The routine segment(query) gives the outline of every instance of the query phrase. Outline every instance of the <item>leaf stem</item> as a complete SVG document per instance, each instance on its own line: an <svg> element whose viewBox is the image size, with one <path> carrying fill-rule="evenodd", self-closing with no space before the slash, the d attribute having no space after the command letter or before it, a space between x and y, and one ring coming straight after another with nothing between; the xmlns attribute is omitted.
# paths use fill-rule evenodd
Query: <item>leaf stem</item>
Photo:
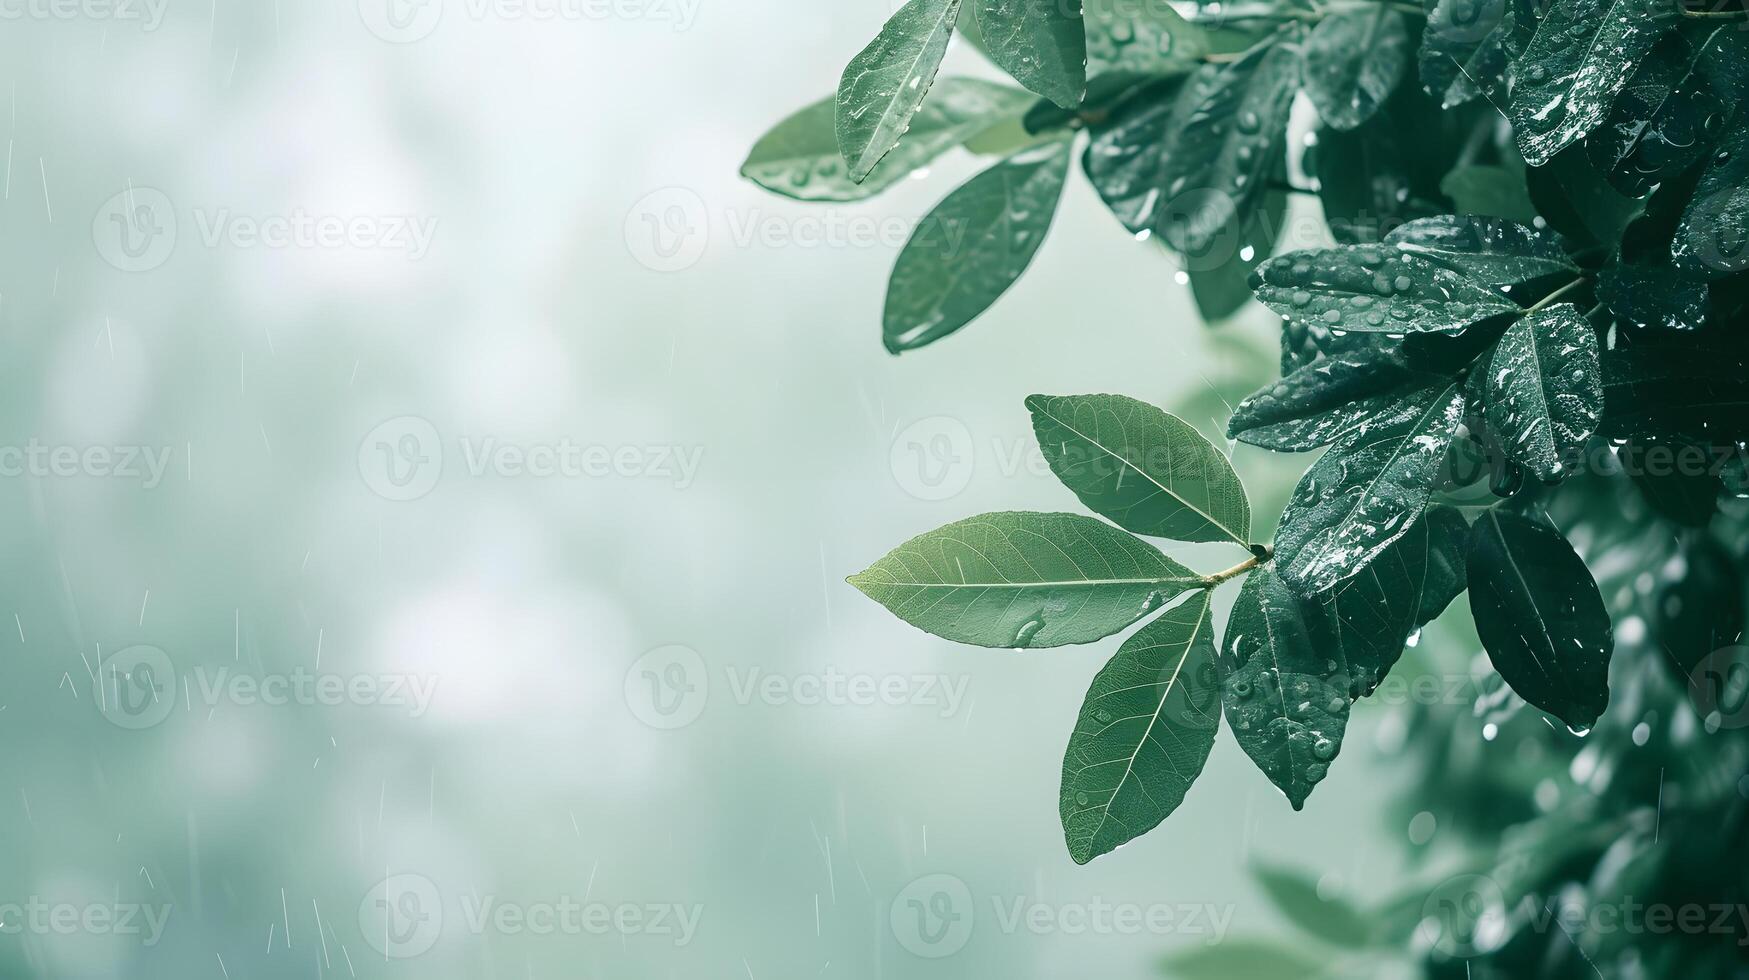
<svg viewBox="0 0 1749 980"><path fill-rule="evenodd" d="M1589 282L1589 277L1582 276L1543 297L1530 307L1526 309L1522 315L1527 316L1534 314L1554 304L1558 299Z"/></svg>
<svg viewBox="0 0 1749 980"><path fill-rule="evenodd" d="M1202 587L1207 590L1212 590L1224 583L1247 573L1265 564L1272 556L1267 548L1263 548L1263 555L1254 555L1246 561L1225 571L1208 576L1203 579Z"/></svg>

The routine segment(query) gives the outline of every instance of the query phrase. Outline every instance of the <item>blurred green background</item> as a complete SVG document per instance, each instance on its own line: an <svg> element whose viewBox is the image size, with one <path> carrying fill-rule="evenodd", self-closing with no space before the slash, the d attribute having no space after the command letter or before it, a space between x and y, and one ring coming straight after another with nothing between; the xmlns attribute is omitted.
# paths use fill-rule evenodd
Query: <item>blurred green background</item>
<svg viewBox="0 0 1749 980"><path fill-rule="evenodd" d="M807 206L769 196L735 174L750 143L785 114L822 96L890 11L882 0L552 0L528 4L474 0L12 1L0 32L8 146L0 225L0 452L4 579L0 649L0 975L56 977L363 977L844 978L1146 976L1166 951L1285 929L1246 869L1263 858L1303 867L1325 893L1366 900L1434 833L1389 814L1403 705L1367 701L1329 786L1297 815L1225 738L1186 805L1160 832L1082 869L1067 858L1055 813L1061 753L1086 684L1115 646L1025 653L970 650L911 631L842 580L912 534L983 510L1077 508L1038 459L1021 400L1029 393L1121 392L1167 406L1216 435L1231 401L1276 371L1268 315L1206 330L1162 250L1132 240L1076 182L1033 271L985 319L925 353L889 358L877 338L886 273L911 224L976 164L966 153L868 205ZM1237 452L1260 516L1280 511L1296 461ZM1174 552L1210 570L1239 560L1219 547ZM956 44L948 70L983 75L976 52Z"/></svg>

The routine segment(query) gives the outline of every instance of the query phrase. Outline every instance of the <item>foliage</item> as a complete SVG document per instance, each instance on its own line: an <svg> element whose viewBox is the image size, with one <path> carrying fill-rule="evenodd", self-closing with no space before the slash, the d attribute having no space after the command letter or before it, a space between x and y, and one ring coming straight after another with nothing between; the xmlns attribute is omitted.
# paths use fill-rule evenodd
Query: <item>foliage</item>
<svg viewBox="0 0 1749 980"><path fill-rule="evenodd" d="M1024 649L1095 641L1154 617L1123 644L1089 689L1064 762L1060 811L1071 857L1084 863L1154 828L1183 801L1223 721L1252 761L1299 809L1340 754L1351 706L1374 692L1421 631L1463 593L1499 695L1477 701L1477 714L1530 707L1551 717L1549 759L1589 757L1592 774L1644 744L1648 713L1669 731L1659 775L1678 795L1654 820L1724 823L1722 847L1749 836L1737 779L1749 754L1737 732L1749 661L1742 648L1749 408L1749 22L1745 10L1622 0L1275 1L1206 6L1110 0L910 0L847 69L833 108L806 108L763 141L743 172L771 190L804 200L865 197L954 145L1000 144L1005 158L946 197L898 256L882 332L894 354L940 341L974 321L1022 275L1046 238L1078 142L1082 173L1126 230L1171 252L1207 320L1225 319L1254 298L1281 317L1281 377L1233 410L1228 437L1276 452L1320 452L1286 506L1271 545L1250 540L1251 506L1225 454L1180 418L1119 395L1034 396L1026 402L1051 469L1097 518L1065 514L987 514L916 537L850 581L910 624L959 642ZM1745 885L1741 869L1715 868L1646 824L1645 798L1618 799L1575 769L1558 806L1500 799L1486 772L1445 760L1493 811L1477 835L1518 834L1489 878L1515 894L1694 887L1720 896ZM1412 944L1425 909L1314 910L1324 933L1368 954ZM1498 955L1506 972L1534 962L1549 931L1503 915L1486 943L1420 947L1435 961ZM957 26L1034 95L961 78L931 85ZM1138 537L1237 545L1248 557L1226 572L1194 573ZM1286 199L1316 197L1331 241L1276 255ZM1646 956L1689 971L1741 962L1744 951L1671 945ZM1224 631L1214 628L1212 592L1243 579ZM1231 952L1245 962L1292 962L1293 953L1246 945ZM1278 874L1264 884L1287 907L1303 892ZM1203 954L1174 968L1199 976L1220 968ZM1599 954L1627 955L1616 936L1593 943Z"/></svg>

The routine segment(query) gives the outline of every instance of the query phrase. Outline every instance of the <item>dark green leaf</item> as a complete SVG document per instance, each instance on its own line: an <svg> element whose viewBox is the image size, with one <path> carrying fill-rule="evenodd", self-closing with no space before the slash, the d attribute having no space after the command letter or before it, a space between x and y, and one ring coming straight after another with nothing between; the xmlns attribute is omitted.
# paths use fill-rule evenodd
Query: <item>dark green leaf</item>
<svg viewBox="0 0 1749 980"><path fill-rule="evenodd" d="M1317 179L1318 200L1333 238L1343 246L1377 242L1401 224L1452 210L1439 186L1474 123L1464 112L1443 112L1413 85L1401 85L1375 116L1349 131L1325 127L1317 131L1317 141L1306 150L1305 168Z"/></svg>
<svg viewBox="0 0 1749 980"><path fill-rule="evenodd" d="M838 145L848 165L852 181L863 181L905 133L931 87L951 38L961 0L909 0L883 27L879 35L850 62L843 73L836 96L835 123Z"/></svg>
<svg viewBox="0 0 1749 980"><path fill-rule="evenodd" d="M1407 67L1410 55L1410 38L1404 14L1382 3L1328 13L1308 36L1304 48L1304 89L1326 123L1339 130L1352 130L1374 115L1391 93Z"/></svg>
<svg viewBox="0 0 1749 980"><path fill-rule="evenodd" d="M1733 122L1728 135L1701 178L1672 244L1671 253L1677 267L1692 274L1716 278L1749 269L1749 112L1741 112Z"/></svg>
<svg viewBox="0 0 1749 980"><path fill-rule="evenodd" d="M1152 830L1179 806L1211 752L1220 721L1220 687L1216 666L1209 592L1202 590L1139 630L1096 675L1087 693L1064 759L1059 808L1067 844L1073 860L1082 865Z"/></svg>
<svg viewBox="0 0 1749 980"><path fill-rule="evenodd" d="M1085 0L1084 16L1090 76L1115 71L1140 74L1172 74L1191 71L1210 50L1209 39L1201 28L1188 22L1166 2L1135 2L1131 0Z"/></svg>
<svg viewBox="0 0 1749 980"><path fill-rule="evenodd" d="M1521 175L1505 167L1482 165L1470 165L1457 167L1441 181L1441 191L1451 198L1457 212L1461 214L1490 216L1528 225L1535 221L1537 213Z"/></svg>
<svg viewBox="0 0 1749 980"><path fill-rule="evenodd" d="M1737 27L1718 27L1695 40L1680 31L1667 34L1654 47L1615 100L1601 126L1586 139L1586 149L1596 167L1625 195L1636 197L1687 169L1706 153L1710 144L1709 134L1720 131L1736 103L1736 98L1710 84L1703 66L1717 49L1739 33Z"/></svg>
<svg viewBox="0 0 1749 980"><path fill-rule="evenodd" d="M1744 598L1746 582L1731 553L1711 535L1701 534L1686 537L1676 559L1663 570L1669 577L1658 596L1655 635L1670 665L1676 669L1680 682L1687 685L1689 677L1706 658L1724 648L1741 645L1746 625Z"/></svg>
<svg viewBox="0 0 1749 980"><path fill-rule="evenodd" d="M1299 598L1282 583L1273 569L1267 565L1249 574L1229 618L1221 659L1223 708L1229 725L1242 749L1299 810L1313 789L1326 775L1340 749L1352 700L1344 666L1331 659L1331 652L1321 648L1306 627Z"/></svg>
<svg viewBox="0 0 1749 980"><path fill-rule="evenodd" d="M1349 696L1362 697L1372 693L1400 658L1410 636L1437 617L1467 587L1465 559L1470 528L1460 512L1450 507L1434 506L1365 570L1337 587L1305 600L1304 615L1312 639L1346 666Z"/></svg>
<svg viewBox="0 0 1749 980"><path fill-rule="evenodd" d="M1262 264L1252 279L1259 300L1286 317L1320 323L1331 331L1397 334L1419 331L1456 332L1487 318L1520 311L1520 307L1499 290L1416 249L1393 245L1358 245L1329 250L1294 252Z"/></svg>
<svg viewBox="0 0 1749 980"><path fill-rule="evenodd" d="M1183 264L1193 298L1205 323L1218 323L1249 305L1253 296L1249 282L1251 272L1272 254L1278 236L1286 223L1288 211L1288 196L1285 192L1267 191L1260 206L1251 217L1239 246L1233 254L1223 258L1219 251L1196 258L1184 257Z"/></svg>
<svg viewBox="0 0 1749 980"><path fill-rule="evenodd" d="M1665 262L1638 263L1625 261L1618 255L1600 270L1597 281L1597 296L1621 319L1640 327L1673 330L1693 330L1705 325L1710 299L1707 284Z"/></svg>
<svg viewBox="0 0 1749 980"><path fill-rule="evenodd" d="M1678 442L1629 440L1616 448L1622 466L1653 510L1666 519L1685 527L1706 528L1719 511L1719 498L1723 490L1718 463L1735 448L1723 449L1684 441Z"/></svg>
<svg viewBox="0 0 1749 980"><path fill-rule="evenodd" d="M1284 511L1277 535L1277 562L1282 578L1304 596L1330 589L1363 570L1419 521L1466 404L1458 381L1421 390L1401 399L1388 413L1370 419L1319 459L1302 479Z"/></svg>
<svg viewBox="0 0 1749 980"><path fill-rule="evenodd" d="M1559 304L1526 316L1506 331L1493 353L1485 378L1485 413L1491 432L1499 441L1504 454L1547 483L1563 479L1577 471L1583 451L1599 426L1603 404L1599 345L1592 327L1572 304Z"/></svg>
<svg viewBox="0 0 1749 980"><path fill-rule="evenodd" d="M992 513L961 521L913 538L848 582L913 626L949 640L992 648L1041 648L1092 642L1122 630L1182 593L1201 586L1201 577L1132 535L1092 518L1075 514Z"/></svg>
<svg viewBox="0 0 1749 980"><path fill-rule="evenodd" d="M975 0L978 23L985 49L994 62L1027 88L1066 108L1079 105L1086 89L1088 53L1080 0Z"/></svg>
<svg viewBox="0 0 1749 980"><path fill-rule="evenodd" d="M1345 900L1320 896L1316 882L1302 872L1267 864L1258 864L1252 868L1252 873L1277 909L1306 934L1339 946L1362 948L1370 942L1371 932L1365 915Z"/></svg>
<svg viewBox="0 0 1749 980"><path fill-rule="evenodd" d="M1611 621L1590 572L1563 536L1545 525L1495 508L1481 515L1471 535L1468 572L1471 607L1477 630L1496 670L1520 698L1558 718L1576 731L1588 730L1603 713L1609 700L1608 669L1614 643Z"/></svg>
<svg viewBox="0 0 1749 980"><path fill-rule="evenodd" d="M1057 396L1032 395L1026 401L1040 446L1056 475L1092 510L1133 532L1187 542L1231 541L1245 547L1249 544L1250 507L1243 487L1226 457L1188 423L1143 402L1118 395Z"/></svg>
<svg viewBox="0 0 1749 980"><path fill-rule="evenodd" d="M1749 354L1741 345L1699 342L1700 335L1677 335L1681 343L1639 343L1602 353L1605 406L1603 433L1611 439L1681 439L1702 431L1718 442L1749 439Z"/></svg>
<svg viewBox="0 0 1749 980"><path fill-rule="evenodd" d="M1674 10L1658 0L1556 0L1542 19L1523 54L1511 94L1511 116L1519 148L1528 164L1540 166L1601 123L1614 97L1626 83L1636 64L1647 54L1663 32L1675 25Z"/></svg>
<svg viewBox="0 0 1749 980"><path fill-rule="evenodd" d="M1068 141L1060 140L1026 148L982 173L956 189L921 221L898 258L890 280L883 322L883 342L893 354L920 348L956 331L981 314L1008 290L1028 267L1049 230L1065 184L1070 158Z"/></svg>
<svg viewBox="0 0 1749 980"><path fill-rule="evenodd" d="M1397 228L1386 239L1386 243L1423 255L1491 286L1517 286L1550 276L1576 276L1581 272L1554 236L1508 220L1493 217L1452 215L1425 218Z"/></svg>
<svg viewBox="0 0 1749 980"><path fill-rule="evenodd" d="M1526 175L1527 187L1539 213L1553 230L1568 238L1576 246L1613 246L1620 241L1624 231L1641 211L1642 202L1619 193L1592 163L1582 147L1574 146L1559 154L1547 165L1529 169Z"/></svg>
<svg viewBox="0 0 1749 980"><path fill-rule="evenodd" d="M1227 430L1229 437L1279 451L1308 451L1335 440L1356 416L1374 414L1388 403L1380 399L1406 381L1410 373L1399 352L1367 349L1337 354L1310 363L1246 399L1234 411Z"/></svg>
<svg viewBox="0 0 1749 980"><path fill-rule="evenodd" d="M1179 87L1160 90L1160 98L1139 101L1094 138L1087 150L1083 167L1110 209L1133 233L1158 234L1175 249L1199 260L1217 252L1222 258L1237 250L1241 229L1283 150L1287 117L1299 71L1299 48L1285 43L1261 47L1235 63L1203 66Z"/></svg>
<svg viewBox="0 0 1749 980"><path fill-rule="evenodd" d="M1504 87L1503 77L1510 61L1527 45L1536 22L1534 0L1439 0L1428 16L1420 58L1420 75L1425 90L1449 109L1485 93L1492 98Z"/></svg>
<svg viewBox="0 0 1749 980"><path fill-rule="evenodd" d="M1013 119L1030 105L1033 97L1017 89L973 79L943 78L913 119L907 136L860 184L850 179L835 133L836 98L830 96L787 117L757 142L741 169L741 174L775 193L803 201L853 201L875 196L949 149L1006 120Z"/></svg>

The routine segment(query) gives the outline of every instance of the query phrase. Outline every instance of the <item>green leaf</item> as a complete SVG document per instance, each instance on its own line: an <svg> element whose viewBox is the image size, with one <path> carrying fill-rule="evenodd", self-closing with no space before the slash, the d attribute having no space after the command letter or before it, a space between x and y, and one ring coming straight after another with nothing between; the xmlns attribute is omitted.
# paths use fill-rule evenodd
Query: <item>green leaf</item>
<svg viewBox="0 0 1749 980"><path fill-rule="evenodd" d="M1084 0L1084 18L1090 75L1114 71L1154 75L1168 75L1192 71L1210 50L1209 38L1201 28L1187 21L1166 2L1134 2L1130 0Z"/></svg>
<svg viewBox="0 0 1749 980"><path fill-rule="evenodd" d="M1076 514L992 513L951 524L906 542L848 582L910 624L948 640L993 648L1043 648L1091 642L1120 631L1177 596L1202 586L1202 578L1134 536L1097 520Z"/></svg>
<svg viewBox="0 0 1749 980"><path fill-rule="evenodd" d="M1676 266L1686 272L1714 279L1749 269L1749 112L1742 112L1731 122L1728 134L1698 183L1671 246L1671 254Z"/></svg>
<svg viewBox="0 0 1749 980"><path fill-rule="evenodd" d="M1288 209L1288 196L1285 192L1269 191L1263 197L1261 205L1250 218L1238 249L1231 255L1223 258L1218 252L1195 259L1186 258L1183 263L1193 298L1204 323L1214 324L1231 316L1250 304L1252 296L1249 280L1251 272L1272 254L1278 236L1286 224Z"/></svg>
<svg viewBox="0 0 1749 980"><path fill-rule="evenodd" d="M1720 463L1740 452L1735 446L1711 447L1690 441L1628 440L1615 448L1624 469L1645 500L1659 516L1680 526L1699 529L1706 528L1718 513L1722 484Z"/></svg>
<svg viewBox="0 0 1749 980"><path fill-rule="evenodd" d="M1527 45L1536 23L1535 0L1440 0L1428 15L1420 58L1420 77L1427 93L1441 99L1444 108L1450 109L1485 93L1493 98L1503 86L1503 77L1510 62Z"/></svg>
<svg viewBox="0 0 1749 980"><path fill-rule="evenodd" d="M1308 36L1304 48L1304 88L1325 123L1339 130L1352 130L1374 115L1398 83L1410 59L1410 37L1404 14L1380 2L1370 6L1335 11L1325 16Z"/></svg>
<svg viewBox="0 0 1749 980"><path fill-rule="evenodd" d="M1087 85L1087 45L1080 0L976 0L979 30L990 58L1023 85L1065 108L1079 106Z"/></svg>
<svg viewBox="0 0 1749 980"><path fill-rule="evenodd" d="M1454 333L1489 317L1521 311L1519 306L1495 287L1433 259L1419 249L1393 245L1346 246L1338 249L1289 253L1262 264L1252 278L1258 299L1285 317L1310 321L1332 331L1397 334L1421 331Z"/></svg>
<svg viewBox="0 0 1749 980"><path fill-rule="evenodd" d="M1282 579L1305 596L1330 589L1362 571L1419 521L1466 405L1458 381L1422 389L1400 400L1388 413L1371 419L1314 463L1301 481L1283 513L1277 536L1277 566Z"/></svg>
<svg viewBox="0 0 1749 980"><path fill-rule="evenodd" d="M1492 286L1517 286L1551 276L1578 276L1581 272L1554 235L1508 220L1477 215L1459 216L1454 215L1425 218L1400 227L1387 236L1386 243L1420 254Z"/></svg>
<svg viewBox="0 0 1749 980"><path fill-rule="evenodd" d="M1497 672L1523 700L1557 717L1575 731L1588 730L1604 712L1609 699L1608 668L1614 642L1610 619L1592 576L1566 539L1549 527L1497 508L1484 512L1472 531L1468 570L1471 608L1479 635Z"/></svg>
<svg viewBox="0 0 1749 980"><path fill-rule="evenodd" d="M1394 229L1412 220L1449 211L1438 182L1449 168L1451 158L1461 150L1467 125L1455 114L1443 113L1411 86L1401 86L1379 112L1356 129L1345 131L1324 127L1317 132L1315 145L1308 147L1305 166L1316 178L1318 195L1331 236L1340 244L1377 243Z"/></svg>
<svg viewBox="0 0 1749 980"><path fill-rule="evenodd" d="M1026 400L1041 449L1057 476L1087 507L1132 532L1186 542L1230 541L1248 547L1251 510L1244 489L1226 456L1186 422L1141 401L1117 395L1055 396L1033 395Z"/></svg>
<svg viewBox="0 0 1749 980"><path fill-rule="evenodd" d="M1322 960L1308 957L1292 946L1256 940L1230 938L1216 945L1198 945L1167 956L1161 962L1162 973L1175 980L1282 980L1286 978L1308 978L1318 976L1325 965Z"/></svg>
<svg viewBox="0 0 1749 980"><path fill-rule="evenodd" d="M1070 155L1067 140L1057 140L1021 150L957 188L920 222L897 259L889 284L882 333L887 349L894 354L923 347L960 329L987 309L1014 284L1030 264L1051 226L1067 177Z"/></svg>
<svg viewBox="0 0 1749 980"><path fill-rule="evenodd" d="M1594 165L1581 146L1572 146L1557 155L1545 165L1526 170L1526 184L1532 200L1550 228L1568 238L1572 247L1611 246L1620 241L1625 230L1642 211L1642 201L1620 194Z"/></svg>
<svg viewBox="0 0 1749 980"><path fill-rule="evenodd" d="M1602 363L1605 408L1602 432L1609 439L1682 439L1703 431L1716 441L1749 440L1749 351L1728 342L1701 342L1712 330L1696 334L1648 335L1637 344L1603 352ZM1675 342L1653 343L1652 337L1668 337Z"/></svg>
<svg viewBox="0 0 1749 980"><path fill-rule="evenodd" d="M1374 414L1396 400L1385 397L1411 377L1401 353L1388 349L1363 349L1339 353L1312 362L1244 400L1233 412L1227 430L1228 437L1278 451L1305 452L1333 441L1368 414Z"/></svg>
<svg viewBox="0 0 1749 980"><path fill-rule="evenodd" d="M1640 197L1657 185L1682 173L1704 156L1710 144L1709 134L1720 129L1736 105L1736 98L1709 82L1704 65L1739 32L1737 27L1718 27L1694 40L1680 31L1667 34L1654 47L1615 100L1601 126L1586 139L1586 151L1595 165L1623 195Z"/></svg>
<svg viewBox="0 0 1749 980"><path fill-rule="evenodd" d="M1537 214L1521 175L1501 166L1469 165L1455 168L1441 182L1441 191L1452 200L1457 211L1466 214L1491 216L1527 225L1535 221Z"/></svg>
<svg viewBox="0 0 1749 980"><path fill-rule="evenodd" d="M1139 630L1096 675L1088 691L1064 758L1059 809L1069 851L1076 864L1084 864L1154 829L1181 804L1188 789L1201 772L1212 749L1220 719L1220 687L1216 669L1210 594L1202 590Z"/></svg>
<svg viewBox="0 0 1749 980"><path fill-rule="evenodd" d="M1317 883L1301 871L1260 863L1251 868L1252 873L1276 907L1296 926L1309 935L1339 946L1358 948L1367 946L1371 939L1371 932L1365 915L1345 900L1327 899L1319 895Z"/></svg>
<svg viewBox="0 0 1749 980"><path fill-rule="evenodd" d="M1458 510L1437 505L1361 572L1335 588L1308 599L1303 613L1310 634L1320 649L1344 663L1350 697L1370 696L1398 661L1411 635L1440 615L1467 586L1465 560L1470 527Z"/></svg>
<svg viewBox="0 0 1749 980"><path fill-rule="evenodd" d="M1657 622L1652 636L1656 636L1668 663L1676 670L1680 683L1687 684L1693 671L1712 654L1724 648L1741 645L1746 626L1745 602L1745 580L1730 551L1711 535L1699 534L1686 537L1679 550L1680 568L1676 578L1665 583L1655 607Z"/></svg>
<svg viewBox="0 0 1749 980"><path fill-rule="evenodd" d="M1675 22L1674 10L1658 0L1557 0L1542 19L1523 54L1511 94L1510 116L1520 150L1528 164L1539 167L1602 122L1614 97L1626 83L1635 66Z"/></svg>
<svg viewBox="0 0 1749 980"><path fill-rule="evenodd" d="M1325 777L1341 746L1350 705L1348 676L1311 635L1302 616L1302 603L1268 565L1249 574L1230 615L1221 659L1223 707L1229 726L1242 749L1287 797L1295 810L1301 809L1313 788Z"/></svg>
<svg viewBox="0 0 1749 980"><path fill-rule="evenodd" d="M837 91L835 121L838 145L849 166L851 180L861 182L900 140L929 91L952 35L961 0L910 0L884 24L878 36L852 60L845 69Z"/></svg>
<svg viewBox="0 0 1749 980"><path fill-rule="evenodd" d="M832 96L796 112L777 125L756 143L741 169L742 175L774 193L804 201L853 201L869 198L897 183L939 155L1024 112L1033 102L1029 93L976 79L950 78L939 80L930 99L917 113L904 140L860 183L850 179L835 132L836 99Z"/></svg>
<svg viewBox="0 0 1749 980"><path fill-rule="evenodd" d="M1706 283L1664 261L1629 262L1619 253L1599 271L1597 279L1597 297L1619 318L1640 327L1670 330L1695 330L1705 325L1710 303L1710 294Z"/></svg>
<svg viewBox="0 0 1749 980"><path fill-rule="evenodd" d="M1299 48L1282 43L1261 47L1232 64L1203 66L1181 85L1160 88L1158 98L1141 100L1094 137L1085 154L1084 169L1109 208L1131 232L1158 234L1174 249L1197 259L1236 252L1238 235L1283 151L1288 113L1299 74Z"/></svg>
<svg viewBox="0 0 1749 980"><path fill-rule="evenodd" d="M1485 414L1490 428L1507 457L1519 463L1546 483L1564 479L1579 470L1583 451L1598 428L1603 408L1600 348L1591 325L1572 304L1559 304L1526 316L1506 331L1493 353L1485 378Z"/></svg>

